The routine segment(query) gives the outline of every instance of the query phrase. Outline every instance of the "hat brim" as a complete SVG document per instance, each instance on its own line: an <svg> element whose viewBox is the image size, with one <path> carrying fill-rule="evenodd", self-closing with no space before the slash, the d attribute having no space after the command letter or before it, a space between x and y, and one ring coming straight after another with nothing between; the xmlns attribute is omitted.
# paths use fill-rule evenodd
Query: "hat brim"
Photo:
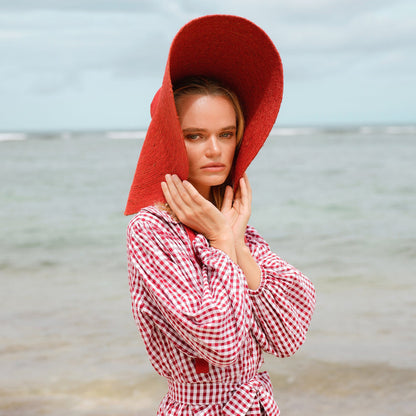
<svg viewBox="0 0 416 416"><path fill-rule="evenodd" d="M242 105L245 119L245 130L232 175L235 186L266 140L275 122L281 103L283 91L283 71L280 56L273 43L263 30L247 19L235 16L223 15L212 15L194 19L183 27L176 35L171 45L162 85L153 100L151 109L152 117L140 155L125 212L125 216L138 212L141 208L164 200L160 185L166 173L175 173L184 180L188 176L188 164L184 142L174 102L172 84L188 76L203 76L216 79L228 85L237 95Z"/></svg>

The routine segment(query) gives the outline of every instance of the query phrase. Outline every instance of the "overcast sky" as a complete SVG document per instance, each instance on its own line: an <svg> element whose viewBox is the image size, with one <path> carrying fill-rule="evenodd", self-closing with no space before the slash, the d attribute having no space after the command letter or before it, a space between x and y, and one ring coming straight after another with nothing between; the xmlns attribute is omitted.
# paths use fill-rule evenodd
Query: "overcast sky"
<svg viewBox="0 0 416 416"><path fill-rule="evenodd" d="M277 125L391 124L416 123L416 2L412 0L219 0L202 1L182 0L8 0L0 0L0 130L109 129L131 129L146 128L150 120L149 107L153 94L160 86L171 40L182 25L197 16L216 13L236 14L248 18L263 28L275 43L282 57L285 74L285 93Z"/></svg>

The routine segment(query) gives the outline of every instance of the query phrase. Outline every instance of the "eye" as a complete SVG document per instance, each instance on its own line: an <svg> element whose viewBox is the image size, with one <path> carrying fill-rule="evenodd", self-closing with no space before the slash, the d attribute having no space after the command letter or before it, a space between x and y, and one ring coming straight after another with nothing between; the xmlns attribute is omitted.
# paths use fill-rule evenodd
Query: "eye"
<svg viewBox="0 0 416 416"><path fill-rule="evenodd" d="M222 132L220 135L221 138L232 138L234 136L234 132L232 131L224 131L226 132Z"/></svg>
<svg viewBox="0 0 416 416"><path fill-rule="evenodd" d="M196 134L196 133L194 134L187 134L185 135L185 139L187 139L191 141L194 141L200 139L202 137L201 134Z"/></svg>

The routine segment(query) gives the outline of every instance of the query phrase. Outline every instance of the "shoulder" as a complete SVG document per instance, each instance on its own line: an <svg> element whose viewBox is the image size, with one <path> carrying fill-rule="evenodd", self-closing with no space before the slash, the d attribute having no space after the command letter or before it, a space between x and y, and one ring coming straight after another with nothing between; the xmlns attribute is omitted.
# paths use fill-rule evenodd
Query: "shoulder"
<svg viewBox="0 0 416 416"><path fill-rule="evenodd" d="M151 258L154 265L167 261L174 263L183 263L193 257L193 251L192 244L186 231L182 223L176 221L170 216L168 212L162 210L157 207L152 206L144 208L135 215L131 220L128 226L127 233L127 246L129 255L140 259Z"/></svg>
<svg viewBox="0 0 416 416"><path fill-rule="evenodd" d="M128 233L145 229L161 229L165 228L167 229L172 227L172 225L178 225L178 222L174 220L168 212L161 209L155 206L149 206L141 209L130 221L128 227Z"/></svg>
<svg viewBox="0 0 416 416"><path fill-rule="evenodd" d="M139 241L143 244L156 244L162 246L182 245L187 235L183 225L174 219L172 217L168 212L161 209L156 206L150 206L140 210L130 221L127 230L127 235L128 241Z"/></svg>

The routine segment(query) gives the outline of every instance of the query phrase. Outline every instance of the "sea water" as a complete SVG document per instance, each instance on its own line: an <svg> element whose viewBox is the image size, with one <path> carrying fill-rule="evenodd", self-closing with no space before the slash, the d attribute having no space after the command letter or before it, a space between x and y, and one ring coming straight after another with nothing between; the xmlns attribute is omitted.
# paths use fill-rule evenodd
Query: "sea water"
<svg viewBox="0 0 416 416"><path fill-rule="evenodd" d="M251 222L268 241L274 251L308 275L317 289L317 307L306 342L295 356L289 359L266 358L265 368L272 376L275 395L283 415L352 415L356 416L413 415L416 410L416 348L415 323L416 291L416 126L364 126L344 128L276 128L248 171L253 191L253 212ZM152 369L132 317L127 281L125 235L129 219L122 215L145 131L91 132L29 133L0 133L0 280L1 284L0 413L8 416L45 415L153 415L167 385Z"/></svg>

